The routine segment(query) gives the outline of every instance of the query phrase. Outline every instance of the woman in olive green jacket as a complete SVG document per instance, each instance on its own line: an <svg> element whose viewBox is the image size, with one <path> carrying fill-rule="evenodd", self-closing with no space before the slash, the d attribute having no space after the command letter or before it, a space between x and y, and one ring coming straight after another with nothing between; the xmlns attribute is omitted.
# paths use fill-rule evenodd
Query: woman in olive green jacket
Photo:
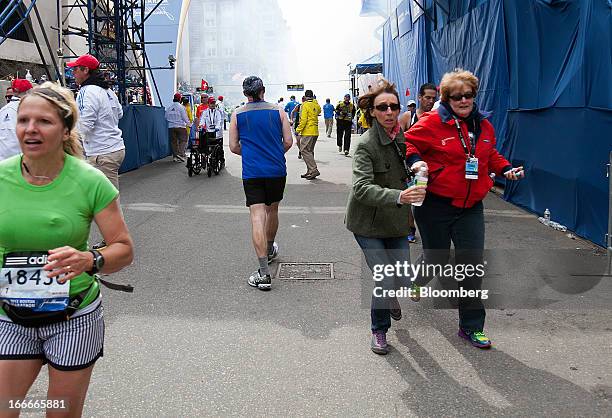
<svg viewBox="0 0 612 418"><path fill-rule="evenodd" d="M408 235L410 231L408 220L411 202L423 201L425 194L425 186L414 186L406 188L407 170L404 163L405 145L398 121L400 107L398 94L394 85L383 79L377 88L359 99L359 107L365 110L365 117L371 128L361 138L355 149L353 159L353 182L349 197L345 222L347 227L354 235L365 256L367 264L374 274L375 285L372 297L371 310L372 331L371 350L378 354L387 354L386 332L391 327L391 316L396 320L402 318L399 303L395 297L391 297L385 292L395 288L394 277L382 277L382 266L410 261Z"/></svg>

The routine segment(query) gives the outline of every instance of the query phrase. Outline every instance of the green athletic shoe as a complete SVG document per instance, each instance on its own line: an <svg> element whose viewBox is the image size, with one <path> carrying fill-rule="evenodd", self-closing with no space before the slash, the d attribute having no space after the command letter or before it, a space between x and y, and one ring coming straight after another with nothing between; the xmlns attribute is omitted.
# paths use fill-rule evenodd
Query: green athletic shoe
<svg viewBox="0 0 612 418"><path fill-rule="evenodd" d="M485 334L483 331L477 331L471 332L464 330L461 327L458 332L458 336L467 340L474 346L483 349L487 349L491 347L491 342L489 338Z"/></svg>

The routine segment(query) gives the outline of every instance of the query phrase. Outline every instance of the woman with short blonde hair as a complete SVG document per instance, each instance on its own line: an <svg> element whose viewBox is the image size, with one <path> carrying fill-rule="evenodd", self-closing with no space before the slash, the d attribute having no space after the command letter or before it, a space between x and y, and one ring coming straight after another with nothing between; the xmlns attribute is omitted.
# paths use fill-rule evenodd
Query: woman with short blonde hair
<svg viewBox="0 0 612 418"><path fill-rule="evenodd" d="M461 69L457 69L453 71L445 73L440 83L441 101L448 102L451 91L453 87L459 84L463 84L469 87L476 97L479 86L479 80L472 72Z"/></svg>
<svg viewBox="0 0 612 418"><path fill-rule="evenodd" d="M524 176L523 167L514 168L496 149L495 129L488 119L488 114L481 112L475 102L479 82L475 75L462 69L457 69L444 75L440 84L441 101L439 108L422 116L405 134L407 148L406 157L409 166L414 170L423 167L428 170L427 196L421 206L415 207L414 216L421 234L426 264L445 266L449 261L451 241L455 249L455 261L457 265L472 266L477 269L483 265L485 231L483 201L493 184L489 174L503 175L508 180L517 180ZM467 340L474 346L485 349L491 347L491 342L484 331L486 313L481 299L476 296L458 298L459 322L458 336ZM483 276L473 275L455 282L456 287L472 291L481 290ZM416 280L416 285L425 286L431 278L423 277Z"/></svg>

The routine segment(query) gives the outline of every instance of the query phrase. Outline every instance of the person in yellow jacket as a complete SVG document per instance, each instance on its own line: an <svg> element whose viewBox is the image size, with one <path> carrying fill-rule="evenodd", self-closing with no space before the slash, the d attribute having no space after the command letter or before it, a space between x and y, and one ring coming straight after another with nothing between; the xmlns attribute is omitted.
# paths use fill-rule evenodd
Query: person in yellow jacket
<svg viewBox="0 0 612 418"><path fill-rule="evenodd" d="M359 125L363 130L362 134L363 133L365 133L370 127L370 126L367 122L365 115L366 110L360 109L359 114L360 112L360 116L358 120Z"/></svg>
<svg viewBox="0 0 612 418"><path fill-rule="evenodd" d="M307 168L307 172L300 177L312 180L320 175L314 157L314 148L319 135L318 126L318 118L321 112L321 108L315 98L312 90L305 90L305 101L301 104L299 124L295 132L301 136L300 143L300 151Z"/></svg>
<svg viewBox="0 0 612 418"><path fill-rule="evenodd" d="M183 97L181 103L185 108L186 110L187 116L190 122L193 124L193 115L192 110L189 99L188 97ZM187 127L187 138L190 138L190 133L191 127Z"/></svg>

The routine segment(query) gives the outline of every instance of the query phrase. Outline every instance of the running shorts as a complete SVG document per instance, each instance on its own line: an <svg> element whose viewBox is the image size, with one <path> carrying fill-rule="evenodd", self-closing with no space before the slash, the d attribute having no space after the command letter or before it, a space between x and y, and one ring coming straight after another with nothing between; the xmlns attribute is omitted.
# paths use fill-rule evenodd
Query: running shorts
<svg viewBox="0 0 612 418"><path fill-rule="evenodd" d="M0 316L0 360L41 359L57 370L68 371L84 369L94 364L98 358L103 355L104 327L103 310L100 298L99 299L91 304L99 305L87 313L77 316L65 321L41 327L24 327L9 320L5 317Z"/></svg>
<svg viewBox="0 0 612 418"><path fill-rule="evenodd" d="M273 177L269 178L263 178L243 179L243 183L246 199L246 207L256 204L264 204L269 206L273 203L279 202L283 199L283 195L286 181L286 177Z"/></svg>

